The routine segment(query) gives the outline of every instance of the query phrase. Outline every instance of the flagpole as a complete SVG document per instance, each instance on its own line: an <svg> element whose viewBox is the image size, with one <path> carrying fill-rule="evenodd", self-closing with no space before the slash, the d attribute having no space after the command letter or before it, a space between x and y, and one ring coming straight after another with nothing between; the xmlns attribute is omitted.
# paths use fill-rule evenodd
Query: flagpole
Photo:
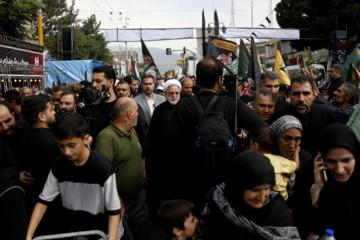
<svg viewBox="0 0 360 240"><path fill-rule="evenodd" d="M253 28L253 1L251 1L251 28Z"/></svg>

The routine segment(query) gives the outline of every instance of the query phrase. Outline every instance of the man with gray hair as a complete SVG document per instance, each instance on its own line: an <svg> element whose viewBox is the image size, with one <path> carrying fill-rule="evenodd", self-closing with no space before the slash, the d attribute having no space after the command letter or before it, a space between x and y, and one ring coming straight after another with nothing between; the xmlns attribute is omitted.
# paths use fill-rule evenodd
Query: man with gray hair
<svg viewBox="0 0 360 240"><path fill-rule="evenodd" d="M352 106L358 101L359 97L359 88L358 88L354 85L348 82L344 82L338 89L333 92L334 97L333 98L333 104L332 104L325 99L321 94L318 94L316 102L317 102L324 105L331 110L339 121L340 122L346 124L355 110L356 106Z"/></svg>
<svg viewBox="0 0 360 240"><path fill-rule="evenodd" d="M117 189L120 196L125 207L125 213L128 218L127 222L133 235L136 240L148 239L148 224L149 216L147 206L145 202L145 192L142 188L144 170L142 159L142 149L136 132L133 128L137 125L138 117L138 105L134 100L128 97L122 97L117 99L111 112L112 118L112 122L104 129L99 133L95 143L95 149L105 155L111 162L116 175Z"/></svg>
<svg viewBox="0 0 360 240"><path fill-rule="evenodd" d="M268 122L269 119L273 113L275 108L276 96L273 92L263 89L259 89L261 90L256 91L254 95L253 109L264 121Z"/></svg>

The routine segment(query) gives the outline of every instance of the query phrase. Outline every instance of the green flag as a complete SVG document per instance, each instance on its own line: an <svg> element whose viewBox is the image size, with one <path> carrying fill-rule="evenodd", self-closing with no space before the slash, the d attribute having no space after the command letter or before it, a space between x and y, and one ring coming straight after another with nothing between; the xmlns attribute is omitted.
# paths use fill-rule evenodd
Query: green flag
<svg viewBox="0 0 360 240"><path fill-rule="evenodd" d="M357 104L357 108L355 105L354 108L356 107L356 108L348 121L346 125L350 127L354 132L357 137L357 138L360 142L360 108Z"/></svg>
<svg viewBox="0 0 360 240"><path fill-rule="evenodd" d="M305 60L303 54L301 54L301 59L299 60L300 64L300 68L305 68L307 70L309 69L307 68Z"/></svg>
<svg viewBox="0 0 360 240"><path fill-rule="evenodd" d="M161 75L155 63L155 62L146 46L143 40L141 38L142 51L144 63L144 73L149 70L152 70L156 72L156 77L160 77Z"/></svg>
<svg viewBox="0 0 360 240"><path fill-rule="evenodd" d="M351 72L355 69L360 69L360 44L357 44L355 48L354 48L352 52L348 57L345 62L342 66L342 72L341 76L346 78L347 81L350 82L356 86L359 86L359 82L356 79L353 73Z"/></svg>
<svg viewBox="0 0 360 240"><path fill-rule="evenodd" d="M246 79L247 77L247 71L249 66L250 52L246 45L244 43L242 39L241 38L239 50L238 65L238 73L239 77L242 77L242 79Z"/></svg>

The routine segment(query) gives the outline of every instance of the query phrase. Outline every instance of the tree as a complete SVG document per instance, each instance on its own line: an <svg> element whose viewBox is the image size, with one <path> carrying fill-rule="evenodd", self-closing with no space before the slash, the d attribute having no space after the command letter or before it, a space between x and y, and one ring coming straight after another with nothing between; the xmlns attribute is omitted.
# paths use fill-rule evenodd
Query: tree
<svg viewBox="0 0 360 240"><path fill-rule="evenodd" d="M101 33L99 29L101 22L98 23L95 15L91 15L90 17L82 21L82 27L77 26L76 36L77 46L77 54L76 59L92 59L101 61L111 63L113 57L110 51L107 47L103 33Z"/></svg>
<svg viewBox="0 0 360 240"><path fill-rule="evenodd" d="M37 13L40 9L44 7L40 0L5 0L7 1L0 0L0 19L1 17L0 25L0 34L24 40L25 39L30 39L31 37L30 32L31 34L31 29L28 28L27 25L32 23L32 22L37 20Z"/></svg>
<svg viewBox="0 0 360 240"><path fill-rule="evenodd" d="M315 50L328 46L329 40L329 33L335 30L347 30L349 39L357 34L357 41L359 41L360 25L360 18L358 14L360 11L360 4L358 0L304 0L300 1L296 0L283 0L277 4L276 8L278 25L283 28L294 28L301 29L301 38L312 38L312 40L308 40L292 41L291 46L300 51L306 47ZM352 50L351 43L349 45L350 52Z"/></svg>

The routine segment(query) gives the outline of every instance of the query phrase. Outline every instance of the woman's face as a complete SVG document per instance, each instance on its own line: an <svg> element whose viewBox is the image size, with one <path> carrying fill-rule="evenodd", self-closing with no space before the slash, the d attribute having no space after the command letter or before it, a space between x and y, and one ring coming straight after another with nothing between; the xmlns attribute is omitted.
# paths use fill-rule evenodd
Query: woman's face
<svg viewBox="0 0 360 240"><path fill-rule="evenodd" d="M245 190L243 194L244 200L248 205L256 209L261 208L263 205L266 199L269 197L272 184L263 184L265 185L260 185L252 188L250 189Z"/></svg>
<svg viewBox="0 0 360 240"><path fill-rule="evenodd" d="M342 147L337 147L339 148L333 148L326 153L325 158L325 164L328 170L332 175L335 179L336 181L341 182L347 182L353 173L355 169L355 165L356 161L352 153L347 149Z"/></svg>
<svg viewBox="0 0 360 240"><path fill-rule="evenodd" d="M292 157L295 152L296 148L298 147L301 142L302 133L301 132L298 128L290 128L283 132L280 136L277 143L279 151L280 151L281 155L287 158L288 158Z"/></svg>

